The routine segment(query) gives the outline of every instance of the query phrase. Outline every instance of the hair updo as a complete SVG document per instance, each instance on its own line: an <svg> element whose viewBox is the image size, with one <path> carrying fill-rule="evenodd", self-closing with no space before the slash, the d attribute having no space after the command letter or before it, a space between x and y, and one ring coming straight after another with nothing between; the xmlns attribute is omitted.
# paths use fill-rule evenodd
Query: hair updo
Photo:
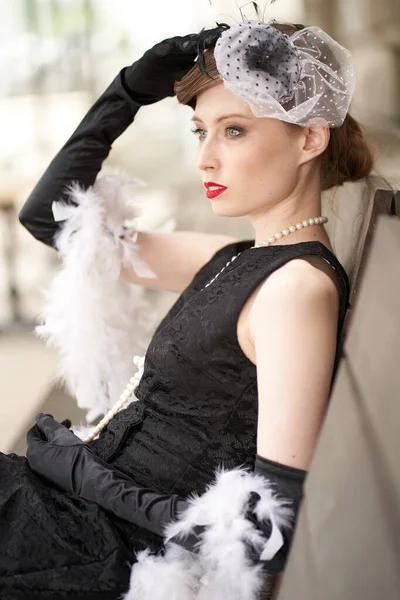
<svg viewBox="0 0 400 600"><path fill-rule="evenodd" d="M365 137L362 127L348 112L342 126L330 128L330 138L328 146L321 156L321 189L324 191L349 181L357 181L369 175L374 167L374 159L372 147ZM190 106L194 111L196 104L196 98L199 93L222 81L221 77L217 69L213 51L206 51L204 60L208 75L202 71L197 63L181 80L175 83L175 91L178 100L181 104ZM271 23L274 27L290 37L299 30L294 25L275 23ZM297 128L302 126L284 122L288 127Z"/></svg>

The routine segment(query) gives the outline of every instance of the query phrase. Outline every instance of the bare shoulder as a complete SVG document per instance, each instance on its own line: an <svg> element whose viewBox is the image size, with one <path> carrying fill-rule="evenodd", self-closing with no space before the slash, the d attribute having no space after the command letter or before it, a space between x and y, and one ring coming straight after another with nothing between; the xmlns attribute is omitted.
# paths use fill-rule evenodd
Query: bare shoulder
<svg viewBox="0 0 400 600"><path fill-rule="evenodd" d="M331 275L332 269L326 262L326 268L321 264L313 262L313 256L308 259L300 258L292 259L281 267L269 275L260 287L258 297L260 298L284 291L292 293L294 289L303 294L315 293L336 295L337 287L334 275Z"/></svg>
<svg viewBox="0 0 400 600"><path fill-rule="evenodd" d="M326 307L333 317L337 314L339 305L339 295L338 286L335 276L331 273L332 269L326 262L326 268L319 268L320 264L315 264L311 261L298 258L290 261L272 273L259 287L250 311L249 320L251 338L255 339L252 333L257 325L270 309L272 305L281 307L282 311L290 310L301 318L306 313L311 313L321 307Z"/></svg>

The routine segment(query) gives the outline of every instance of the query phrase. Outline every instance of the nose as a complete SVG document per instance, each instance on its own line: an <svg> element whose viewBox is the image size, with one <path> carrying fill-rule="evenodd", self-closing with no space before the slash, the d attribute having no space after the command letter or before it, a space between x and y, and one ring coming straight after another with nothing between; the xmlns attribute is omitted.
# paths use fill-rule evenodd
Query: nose
<svg viewBox="0 0 400 600"><path fill-rule="evenodd" d="M211 137L207 137L199 146L197 161L197 165L200 171L216 170L219 168L220 160L218 154L217 142L212 140Z"/></svg>

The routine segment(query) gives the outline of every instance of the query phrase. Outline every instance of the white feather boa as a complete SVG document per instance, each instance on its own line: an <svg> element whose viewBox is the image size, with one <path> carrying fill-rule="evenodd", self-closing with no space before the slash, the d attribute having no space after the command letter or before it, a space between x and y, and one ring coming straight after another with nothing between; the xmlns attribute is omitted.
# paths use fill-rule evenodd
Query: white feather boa
<svg viewBox="0 0 400 600"><path fill-rule="evenodd" d="M106 412L117 401L133 373L132 358L134 354L143 354L148 344L149 330L153 324L140 288L119 279L121 264L131 264L139 275L149 277L155 276L140 259L134 241L120 238L126 233L125 221L138 217L138 206L133 204L128 192L132 185L137 183L118 173L105 171L100 173L94 185L85 191L76 186L72 186L70 192L74 205L53 203L53 212L56 220L64 220L55 242L63 264L45 295L45 305L41 315L42 324L36 328L37 334L59 352L59 374L81 408L89 411L86 418L89 423Z"/></svg>
<svg viewBox="0 0 400 600"><path fill-rule="evenodd" d="M217 473L216 480L202 496L192 498L188 509L181 514L178 520L166 529L166 551L164 555L152 555L148 550L137 554L137 562L132 566L130 588L123 600L258 600L261 591L268 593L268 578L260 564L254 564L247 556L247 549L249 545L258 552L261 560L271 559L283 544L282 529L292 527L293 514L286 499L280 499L274 494L269 481L261 476L239 469ZM244 517L250 492L257 492L261 497L254 510L259 521L270 519L272 526L271 537L267 540L253 522ZM206 526L197 554L189 552L182 547L167 541L175 536L187 536L197 525ZM271 583L275 577L269 576Z"/></svg>

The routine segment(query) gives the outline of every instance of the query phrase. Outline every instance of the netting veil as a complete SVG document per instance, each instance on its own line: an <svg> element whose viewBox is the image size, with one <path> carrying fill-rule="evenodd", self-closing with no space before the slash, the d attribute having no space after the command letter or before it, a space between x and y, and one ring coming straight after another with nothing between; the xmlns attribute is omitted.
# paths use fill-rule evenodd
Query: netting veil
<svg viewBox="0 0 400 600"><path fill-rule="evenodd" d="M355 69L351 53L318 27L305 27L289 37L271 25L258 21L241 22L225 30L217 41L214 52L217 67L226 87L248 103L255 117L269 117L304 126L320 125L332 127L337 127L342 124L348 111L356 83Z"/></svg>

